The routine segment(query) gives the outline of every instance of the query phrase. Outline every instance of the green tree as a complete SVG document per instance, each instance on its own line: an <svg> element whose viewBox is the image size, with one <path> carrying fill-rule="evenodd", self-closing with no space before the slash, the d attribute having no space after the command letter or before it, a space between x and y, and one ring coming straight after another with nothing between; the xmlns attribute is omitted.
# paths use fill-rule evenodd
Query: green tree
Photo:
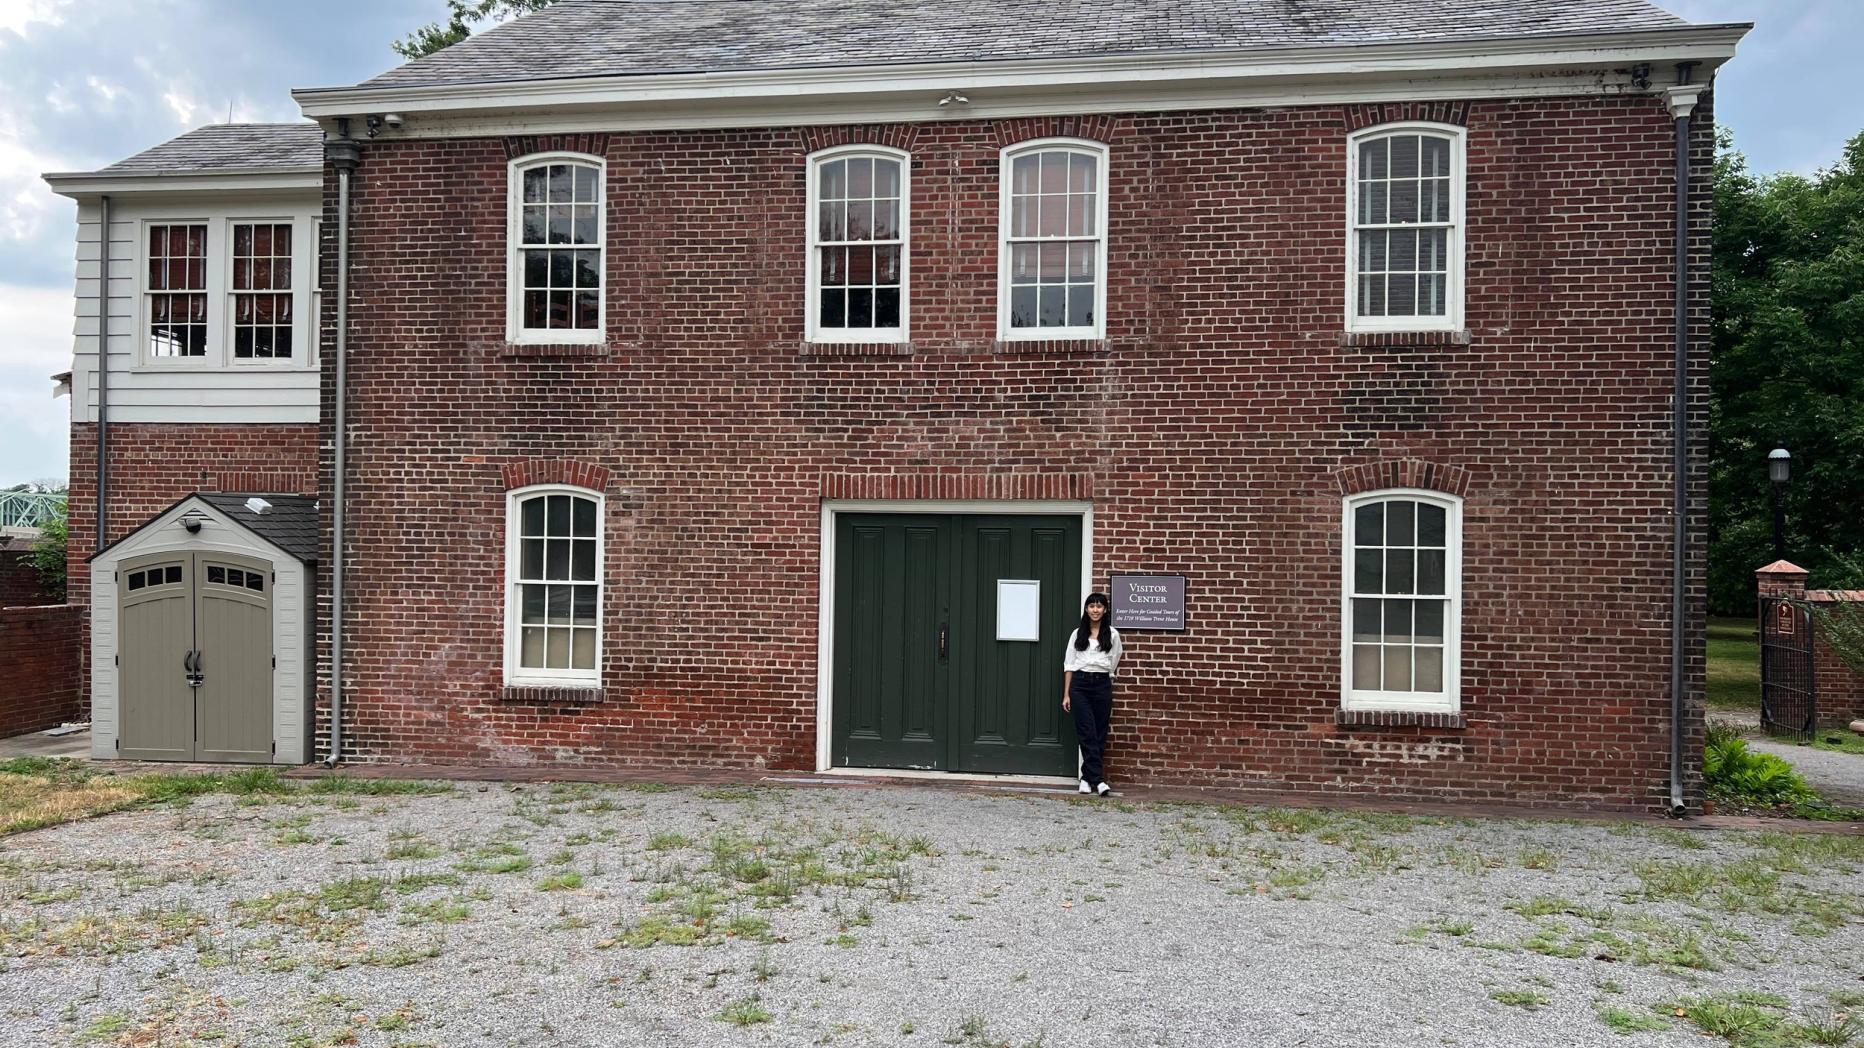
<svg viewBox="0 0 1864 1048"><path fill-rule="evenodd" d="M40 536L24 558L39 575L42 592L54 603L63 603L66 598L66 555L68 535L68 504L62 505L56 515L40 524Z"/></svg>
<svg viewBox="0 0 1864 1048"><path fill-rule="evenodd" d="M447 0L449 15L445 21L427 24L391 46L398 53L408 59L420 58L467 39L474 30L474 26L489 20L504 20L548 6L556 0Z"/></svg>
<svg viewBox="0 0 1864 1048"><path fill-rule="evenodd" d="M1755 176L1725 137L1714 167L1713 301L1709 489L1709 593L1712 610L1725 614L1752 614L1755 569L1772 560L1772 520L1765 457L1773 447L1786 447L1793 455L1793 479L1787 491L1787 557L1811 572L1813 586L1840 584L1845 560L1864 554L1864 517L1857 502L1864 493L1864 133L1850 140L1840 162L1810 177L1793 174Z"/></svg>

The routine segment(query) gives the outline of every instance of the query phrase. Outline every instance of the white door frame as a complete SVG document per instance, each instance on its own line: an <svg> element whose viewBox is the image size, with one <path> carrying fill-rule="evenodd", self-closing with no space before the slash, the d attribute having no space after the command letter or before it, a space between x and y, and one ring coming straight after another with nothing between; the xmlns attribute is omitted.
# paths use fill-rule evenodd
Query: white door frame
<svg viewBox="0 0 1864 1048"><path fill-rule="evenodd" d="M837 515L843 513L873 514L1022 515L1078 516L1082 522L1081 561L1081 595L1093 592L1093 503L1077 500L874 500L823 499L821 517L821 557L819 569L818 675L816 772L831 772L833 719L832 672L834 661L834 609ZM952 773L933 773L942 776Z"/></svg>

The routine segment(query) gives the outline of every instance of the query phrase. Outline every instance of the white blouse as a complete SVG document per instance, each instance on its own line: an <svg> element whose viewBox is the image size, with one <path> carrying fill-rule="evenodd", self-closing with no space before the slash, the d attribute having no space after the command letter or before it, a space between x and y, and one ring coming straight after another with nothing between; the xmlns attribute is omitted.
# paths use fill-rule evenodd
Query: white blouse
<svg viewBox="0 0 1864 1048"><path fill-rule="evenodd" d="M1119 631L1104 623L1101 628L1110 634L1110 650L1102 652L1098 639L1090 639L1085 650L1077 650L1075 642L1080 632L1079 628L1071 632L1065 648L1064 672L1102 672L1114 675L1124 648Z"/></svg>

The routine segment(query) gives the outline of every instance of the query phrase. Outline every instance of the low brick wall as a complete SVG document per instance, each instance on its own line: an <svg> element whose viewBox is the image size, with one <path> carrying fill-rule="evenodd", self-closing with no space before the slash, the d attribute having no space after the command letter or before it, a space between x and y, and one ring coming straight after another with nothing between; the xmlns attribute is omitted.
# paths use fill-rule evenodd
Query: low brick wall
<svg viewBox="0 0 1864 1048"><path fill-rule="evenodd" d="M83 608L74 604L0 608L0 738L56 727L61 722L80 719L86 707L80 683L80 653Z"/></svg>

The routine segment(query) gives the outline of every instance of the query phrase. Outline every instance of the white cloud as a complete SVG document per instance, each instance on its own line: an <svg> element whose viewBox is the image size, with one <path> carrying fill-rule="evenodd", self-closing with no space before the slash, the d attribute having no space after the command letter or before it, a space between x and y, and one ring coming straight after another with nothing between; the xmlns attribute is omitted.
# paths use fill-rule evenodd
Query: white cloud
<svg viewBox="0 0 1864 1048"><path fill-rule="evenodd" d="M53 399L51 375L71 367L73 296L68 288L39 288L0 284L0 315L9 330L9 340L0 358L0 425L0 484L42 477L65 477L67 470L69 399Z"/></svg>
<svg viewBox="0 0 1864 1048"><path fill-rule="evenodd" d="M95 75L86 76L86 85L104 102L104 108L110 108L125 93L125 89L117 85L112 84Z"/></svg>
<svg viewBox="0 0 1864 1048"><path fill-rule="evenodd" d="M63 23L63 8L68 7L72 0L3 0L0 4L0 30L8 30L23 37L30 37L32 28L36 25L55 27Z"/></svg>
<svg viewBox="0 0 1864 1048"><path fill-rule="evenodd" d="M200 104L181 92L180 88L172 88L163 94L162 98L181 126L191 129L197 125L194 115Z"/></svg>

